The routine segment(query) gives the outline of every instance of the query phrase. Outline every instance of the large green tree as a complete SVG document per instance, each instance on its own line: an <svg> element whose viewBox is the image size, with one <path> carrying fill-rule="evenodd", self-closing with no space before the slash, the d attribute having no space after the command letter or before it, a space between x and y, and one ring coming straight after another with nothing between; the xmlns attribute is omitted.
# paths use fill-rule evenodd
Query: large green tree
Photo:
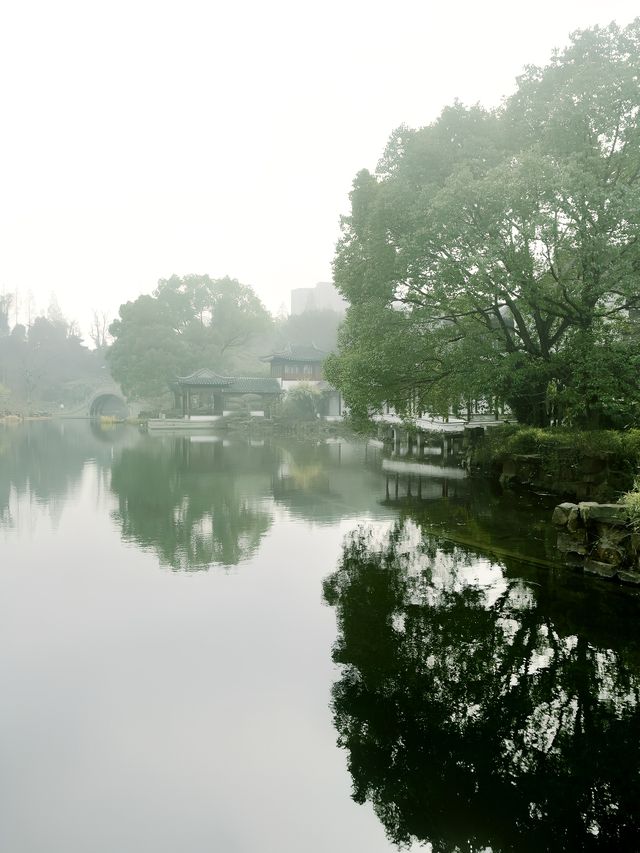
<svg viewBox="0 0 640 853"><path fill-rule="evenodd" d="M594 424L612 406L624 420L635 415L619 403L638 399L636 339L629 316L640 296L640 125L640 22L639 18L623 30L614 24L573 34L570 45L543 68L529 67L518 80L516 93L495 111L455 104L445 109L435 124L415 131L402 126L393 134L375 174L360 172L354 181L351 215L345 219L334 265L336 284L351 304L341 338L340 357L329 362L328 372L355 408L378 406L387 399L404 411L414 408L438 411L472 396L498 396L507 401L522 421L545 423L551 400L560 416Z"/></svg>
<svg viewBox="0 0 640 853"><path fill-rule="evenodd" d="M160 281L152 296L144 295L121 306L118 319L111 324L109 331L115 340L108 354L112 374L130 398L161 395L175 376L205 366L224 371L235 367L234 352L246 351L257 336L269 328L272 319L251 287L229 278L212 279L207 275L189 275L182 278L176 276Z"/></svg>

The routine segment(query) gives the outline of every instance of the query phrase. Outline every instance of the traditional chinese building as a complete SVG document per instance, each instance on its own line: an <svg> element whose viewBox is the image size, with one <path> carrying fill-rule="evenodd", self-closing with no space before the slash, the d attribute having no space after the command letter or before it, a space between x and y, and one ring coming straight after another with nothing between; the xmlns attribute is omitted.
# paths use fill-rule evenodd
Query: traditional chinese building
<svg viewBox="0 0 640 853"><path fill-rule="evenodd" d="M279 382L275 379L264 377L231 377L223 376L207 368L203 368L185 377L178 377L172 387L175 397L176 409L181 410L184 417L189 417L193 414L210 414L216 416L223 416L225 409L225 403L231 398L254 397L259 405L256 412L267 413L270 405L282 392Z"/></svg>
<svg viewBox="0 0 640 853"><path fill-rule="evenodd" d="M282 350L265 356L262 360L270 363L271 378L278 382L283 390L288 390L301 383L308 383L317 387L323 394L324 399L322 408L324 416L330 419L342 419L344 406L340 392L332 386L324 379L323 364L329 353L319 349L312 344L308 345L294 345L290 344Z"/></svg>
<svg viewBox="0 0 640 853"><path fill-rule="evenodd" d="M270 363L271 371L271 377L278 380L282 388L286 389L300 382L309 382L316 383L323 380L323 373L322 366L328 354L312 345L289 345L284 349L262 358L262 360Z"/></svg>

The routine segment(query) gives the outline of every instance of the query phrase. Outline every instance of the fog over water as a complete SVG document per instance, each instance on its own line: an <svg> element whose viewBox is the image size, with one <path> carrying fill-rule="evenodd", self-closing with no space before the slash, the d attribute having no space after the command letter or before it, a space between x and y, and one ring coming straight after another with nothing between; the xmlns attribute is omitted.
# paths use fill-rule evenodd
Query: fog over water
<svg viewBox="0 0 640 853"><path fill-rule="evenodd" d="M106 6L67 1L6 4L0 14L0 62L3 124L0 207L3 249L0 259L0 291L20 291L22 317L30 290L36 310L46 307L54 290L64 313L87 329L94 307L114 316L120 303L152 290L160 277L194 272L233 276L253 286L272 312L288 302L290 289L328 279L341 213L347 212L350 184L358 168L373 168L392 129L403 122L415 127L430 122L453 98L493 105L513 89L515 77L526 63L545 63L554 47L566 44L570 31L615 19L625 25L639 9L631 0L543 3L528 11L504 2L439 4L421 2L296 4L291 2L193 3L114 2Z"/></svg>

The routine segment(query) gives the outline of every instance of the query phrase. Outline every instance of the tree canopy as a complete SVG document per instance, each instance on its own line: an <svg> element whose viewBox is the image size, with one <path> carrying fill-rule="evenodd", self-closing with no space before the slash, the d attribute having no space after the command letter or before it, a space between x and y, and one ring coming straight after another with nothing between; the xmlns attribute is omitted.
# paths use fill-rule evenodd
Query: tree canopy
<svg viewBox="0 0 640 853"><path fill-rule="evenodd" d="M276 323L274 344L278 350L289 344L315 345L318 349L328 352L334 351L337 347L338 330L343 318L339 313L330 309L322 309L318 310L307 310L302 313L289 315Z"/></svg>
<svg viewBox="0 0 640 853"><path fill-rule="evenodd" d="M340 337L340 356L327 364L328 374L355 410L392 402L403 412L415 408L437 412L476 396L505 399L523 422L546 423L550 406L565 420L594 424L603 415L627 422L637 419L639 357L634 312L640 302L640 124L640 18L624 29L614 25L574 33L570 45L545 67L528 67L518 80L516 92L495 110L452 104L432 124L416 131L403 126L393 133L375 174L363 171L357 175L334 264L336 285L351 304Z"/></svg>
<svg viewBox="0 0 640 853"><path fill-rule="evenodd" d="M115 340L107 354L112 374L129 397L148 397L162 394L172 379L206 365L222 372L234 366L234 352L245 351L253 341L270 327L271 318L251 287L229 278L212 279L207 275L189 275L182 278L176 276L160 281L152 296L144 295L120 307L119 318L111 324L109 331Z"/></svg>

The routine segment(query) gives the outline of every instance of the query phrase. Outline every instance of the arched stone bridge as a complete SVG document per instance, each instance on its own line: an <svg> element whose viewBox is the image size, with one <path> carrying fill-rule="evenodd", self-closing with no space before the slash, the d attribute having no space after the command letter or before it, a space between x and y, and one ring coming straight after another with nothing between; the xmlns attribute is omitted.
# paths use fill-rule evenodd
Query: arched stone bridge
<svg viewBox="0 0 640 853"><path fill-rule="evenodd" d="M91 418L108 417L122 418L137 417L141 410L145 409L145 401L127 402L126 398L119 385L113 381L105 383L93 390L84 403L74 408L60 411L59 415L63 417Z"/></svg>

